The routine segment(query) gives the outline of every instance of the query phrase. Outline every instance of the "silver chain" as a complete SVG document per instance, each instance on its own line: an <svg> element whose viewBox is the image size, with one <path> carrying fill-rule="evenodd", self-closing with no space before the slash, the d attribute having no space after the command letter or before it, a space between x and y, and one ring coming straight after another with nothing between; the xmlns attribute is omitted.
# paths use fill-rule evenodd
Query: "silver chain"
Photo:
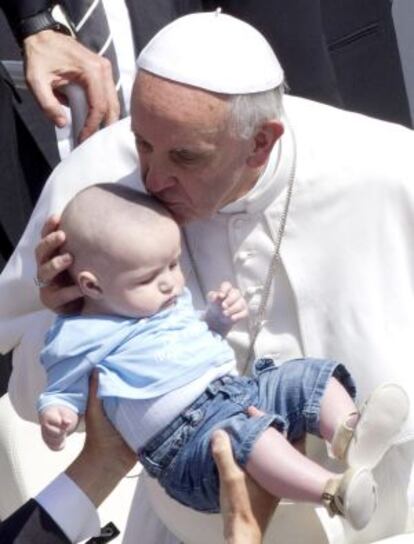
<svg viewBox="0 0 414 544"><path fill-rule="evenodd" d="M244 376L249 370L254 353L255 344L258 336L264 324L265 317L273 281L277 273L277 269L280 258L280 249L284 234L290 205L291 201L296 173L296 143L293 131L292 130L293 146L293 155L292 164L289 176L284 206L280 220L276 239L274 239L272 233L270 232L271 237L274 245L274 249L264 285L261 299L256 318L254 321L248 352L241 371Z"/></svg>

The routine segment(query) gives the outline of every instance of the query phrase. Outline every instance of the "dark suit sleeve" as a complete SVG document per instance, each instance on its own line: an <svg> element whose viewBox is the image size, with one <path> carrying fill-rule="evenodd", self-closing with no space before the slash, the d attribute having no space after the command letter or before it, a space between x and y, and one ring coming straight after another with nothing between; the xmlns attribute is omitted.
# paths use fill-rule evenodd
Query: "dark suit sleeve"
<svg viewBox="0 0 414 544"><path fill-rule="evenodd" d="M70 544L69 540L58 526L48 514L35 500L31 499L21 507L12 515L0 524L0 543L5 544Z"/></svg>
<svg viewBox="0 0 414 544"><path fill-rule="evenodd" d="M46 9L54 3L50 0L0 0L0 6L3 10L12 27L21 19L34 15L37 13Z"/></svg>

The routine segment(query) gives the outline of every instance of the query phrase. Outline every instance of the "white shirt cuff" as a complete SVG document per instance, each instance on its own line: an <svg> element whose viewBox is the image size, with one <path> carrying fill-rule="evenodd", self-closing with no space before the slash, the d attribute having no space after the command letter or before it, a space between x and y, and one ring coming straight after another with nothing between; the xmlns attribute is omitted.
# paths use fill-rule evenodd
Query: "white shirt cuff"
<svg viewBox="0 0 414 544"><path fill-rule="evenodd" d="M74 543L100 534L100 527L99 518L95 507L91 501L73 481L64 473L62 473L37 495L36 500L47 512L62 530L70 541Z"/></svg>

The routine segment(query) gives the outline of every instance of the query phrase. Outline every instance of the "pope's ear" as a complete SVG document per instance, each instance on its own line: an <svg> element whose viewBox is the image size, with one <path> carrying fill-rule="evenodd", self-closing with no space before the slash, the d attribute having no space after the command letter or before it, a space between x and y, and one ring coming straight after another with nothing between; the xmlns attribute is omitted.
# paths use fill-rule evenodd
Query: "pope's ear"
<svg viewBox="0 0 414 544"><path fill-rule="evenodd" d="M78 284L83 294L88 297L97 300L101 298L103 294L102 289L99 284L99 281L94 274L88 271L83 271L78 274Z"/></svg>
<svg viewBox="0 0 414 544"><path fill-rule="evenodd" d="M282 123L278 121L274 120L265 122L261 125L252 138L252 150L247 160L248 167L257 168L261 167L265 165L275 144L282 135L284 131L284 127Z"/></svg>

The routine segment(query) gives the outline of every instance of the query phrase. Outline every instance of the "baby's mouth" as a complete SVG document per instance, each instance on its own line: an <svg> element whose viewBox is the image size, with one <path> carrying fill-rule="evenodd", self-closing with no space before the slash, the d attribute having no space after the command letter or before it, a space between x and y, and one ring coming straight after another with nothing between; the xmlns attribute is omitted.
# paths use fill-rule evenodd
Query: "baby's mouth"
<svg viewBox="0 0 414 544"><path fill-rule="evenodd" d="M172 296L168 299L162 304L161 309L164 309L170 306L175 304L177 299L177 296L175 295L173 296Z"/></svg>

